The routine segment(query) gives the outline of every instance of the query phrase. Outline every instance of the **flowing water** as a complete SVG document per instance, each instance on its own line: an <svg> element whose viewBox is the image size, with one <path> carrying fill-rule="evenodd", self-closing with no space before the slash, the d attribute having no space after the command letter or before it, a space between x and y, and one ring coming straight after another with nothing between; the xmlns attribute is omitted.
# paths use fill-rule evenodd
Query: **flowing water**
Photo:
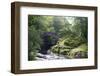
<svg viewBox="0 0 100 76"><path fill-rule="evenodd" d="M49 60L62 59L67 59L63 56L65 55L58 55L54 53L50 52L50 53L43 55L45 54L37 53L36 61L37 60Z"/></svg>

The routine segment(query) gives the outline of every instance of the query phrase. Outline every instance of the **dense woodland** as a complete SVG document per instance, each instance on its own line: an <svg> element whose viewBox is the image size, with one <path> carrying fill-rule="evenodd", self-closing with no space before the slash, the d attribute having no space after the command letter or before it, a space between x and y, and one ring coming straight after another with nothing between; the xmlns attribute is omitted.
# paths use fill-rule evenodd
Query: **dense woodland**
<svg viewBox="0 0 100 76"><path fill-rule="evenodd" d="M63 56L64 56L64 58L68 59L83 58L87 58L88 56L88 43L87 45L88 41L88 18L86 17L82 17L66 16L68 17L62 16L50 16L34 15L29 15L28 18L28 60L37 60L37 57L39 53L43 55L46 55L50 53L50 52L58 56L58 57Z"/></svg>

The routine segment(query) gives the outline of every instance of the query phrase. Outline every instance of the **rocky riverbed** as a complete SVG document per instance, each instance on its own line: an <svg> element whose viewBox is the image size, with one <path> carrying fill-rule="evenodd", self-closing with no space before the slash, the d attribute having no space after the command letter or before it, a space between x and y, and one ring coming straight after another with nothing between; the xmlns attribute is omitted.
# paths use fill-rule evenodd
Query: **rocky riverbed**
<svg viewBox="0 0 100 76"><path fill-rule="evenodd" d="M67 59L62 55L58 55L51 52L52 53L45 54L37 53L36 61L37 60L49 60L62 59Z"/></svg>

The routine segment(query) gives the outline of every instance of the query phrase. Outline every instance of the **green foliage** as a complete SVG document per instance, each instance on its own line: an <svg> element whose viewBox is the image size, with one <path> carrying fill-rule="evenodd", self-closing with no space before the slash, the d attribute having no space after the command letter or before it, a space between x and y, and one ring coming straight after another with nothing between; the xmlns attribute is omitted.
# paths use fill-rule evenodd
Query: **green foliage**
<svg viewBox="0 0 100 76"><path fill-rule="evenodd" d="M48 32L55 33L59 36L59 40L57 41L56 45L52 46L50 50L54 53L59 54L65 55L66 57L71 58L77 58L76 55L76 53L80 55L82 54L83 55L79 58L86 58L87 56L87 49L88 51L87 46L88 46L87 44L88 40L87 36L88 38L88 19L85 17L72 17L56 16L49 16L33 15L29 15L28 18L28 49L29 53L28 51L29 60L35 60L35 56L36 57L38 52L41 48L42 44L43 46L43 41L42 36L44 32ZM49 42L53 41L52 40L52 36L51 36L46 40Z"/></svg>
<svg viewBox="0 0 100 76"><path fill-rule="evenodd" d="M70 25L68 21L67 21L65 17L55 16L53 18L52 24L56 33L59 35L62 35L63 37L62 33L67 30L69 29L69 25Z"/></svg>
<svg viewBox="0 0 100 76"><path fill-rule="evenodd" d="M75 17L74 22L74 26L71 28L74 30L71 30L77 34L77 36L78 36L82 39L87 42L88 37L87 39L88 29L88 25L87 27L88 23L88 19L85 17Z"/></svg>
<svg viewBox="0 0 100 76"><path fill-rule="evenodd" d="M42 44L42 40L41 40L40 36L33 26L30 26L28 29L28 46L29 56L29 60L31 60L35 59L36 53L39 51L36 49L40 49L40 45Z"/></svg>

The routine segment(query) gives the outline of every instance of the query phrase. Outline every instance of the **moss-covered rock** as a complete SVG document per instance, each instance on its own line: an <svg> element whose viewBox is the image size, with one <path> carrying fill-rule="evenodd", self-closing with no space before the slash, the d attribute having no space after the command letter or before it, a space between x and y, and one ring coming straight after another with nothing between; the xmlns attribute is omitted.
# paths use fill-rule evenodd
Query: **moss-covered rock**
<svg viewBox="0 0 100 76"><path fill-rule="evenodd" d="M69 52L68 57L71 58L87 58L88 56L88 47L86 43L85 43L83 44L82 44L76 48L73 49Z"/></svg>

